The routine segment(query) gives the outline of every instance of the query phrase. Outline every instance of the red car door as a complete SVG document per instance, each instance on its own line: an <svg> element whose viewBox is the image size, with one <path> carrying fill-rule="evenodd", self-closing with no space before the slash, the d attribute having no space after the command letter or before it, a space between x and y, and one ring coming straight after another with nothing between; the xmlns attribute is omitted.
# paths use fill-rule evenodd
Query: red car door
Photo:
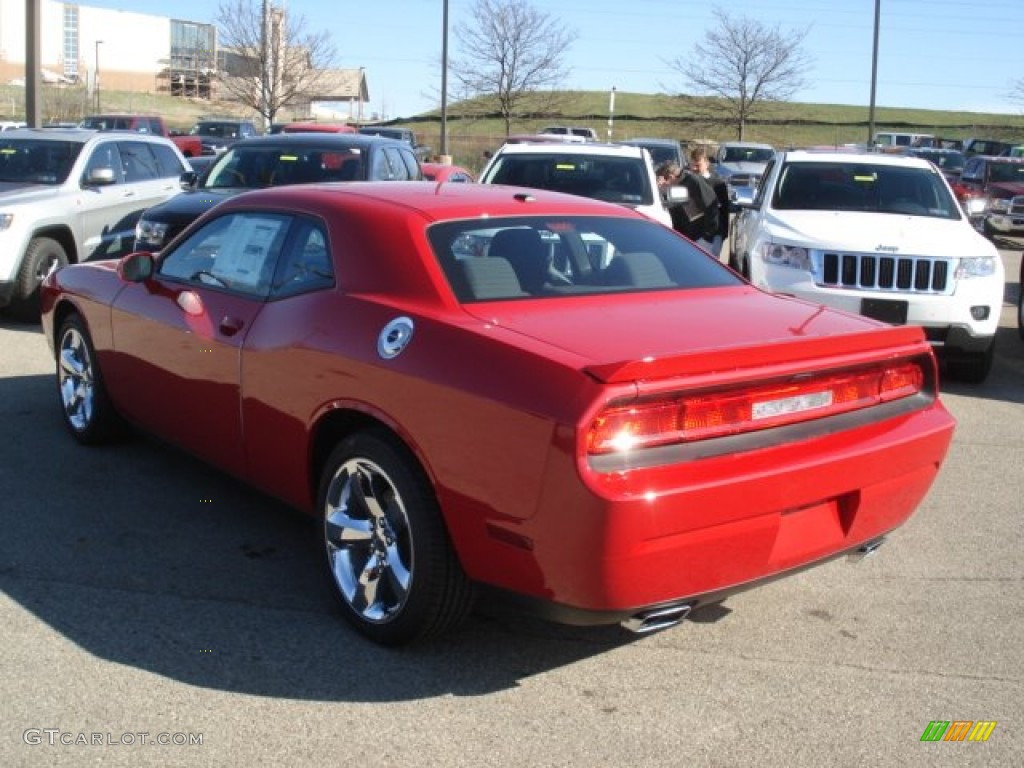
<svg viewBox="0 0 1024 768"><path fill-rule="evenodd" d="M247 334L264 305L277 258L289 224L288 216L236 212L213 220L160 259L154 276L145 282L127 285L112 306L113 343L116 362L107 378L112 397L127 417L158 435L237 475L246 474L242 438L240 376L242 347Z"/></svg>

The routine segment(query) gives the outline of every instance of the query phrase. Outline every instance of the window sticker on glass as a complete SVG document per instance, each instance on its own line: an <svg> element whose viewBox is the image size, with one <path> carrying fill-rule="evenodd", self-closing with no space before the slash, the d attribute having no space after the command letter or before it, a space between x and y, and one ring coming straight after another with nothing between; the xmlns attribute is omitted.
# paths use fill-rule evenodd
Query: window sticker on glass
<svg viewBox="0 0 1024 768"><path fill-rule="evenodd" d="M240 217L234 220L225 235L221 250L216 259L213 272L217 278L237 286L254 288L258 287L274 241L284 224L283 220L257 217Z"/></svg>

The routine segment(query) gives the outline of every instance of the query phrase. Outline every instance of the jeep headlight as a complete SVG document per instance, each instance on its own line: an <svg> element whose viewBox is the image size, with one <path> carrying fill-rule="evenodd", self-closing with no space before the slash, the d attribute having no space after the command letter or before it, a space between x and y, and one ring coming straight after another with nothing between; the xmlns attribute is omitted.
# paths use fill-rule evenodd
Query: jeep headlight
<svg viewBox="0 0 1024 768"><path fill-rule="evenodd" d="M0 213L0 231L3 231L9 228L13 222L14 217L14 213Z"/></svg>
<svg viewBox="0 0 1024 768"><path fill-rule="evenodd" d="M1010 199L991 199L988 203L988 209L991 211L1005 214L1009 212L1009 207Z"/></svg>
<svg viewBox="0 0 1024 768"><path fill-rule="evenodd" d="M956 271L956 279L963 279L992 276L996 271L996 261L994 257L972 257L961 259Z"/></svg>
<svg viewBox="0 0 1024 768"><path fill-rule="evenodd" d="M968 215L980 215L986 210L987 204L987 199L980 197L973 197L967 199L965 202L965 209Z"/></svg>
<svg viewBox="0 0 1024 768"><path fill-rule="evenodd" d="M145 219L140 219L136 226L135 235L137 241L144 244L158 248L163 245L166 235L168 227L167 223L154 221Z"/></svg>
<svg viewBox="0 0 1024 768"><path fill-rule="evenodd" d="M813 270L809 253L806 248L768 242L762 245L761 254L762 260L767 264L788 267L809 272Z"/></svg>

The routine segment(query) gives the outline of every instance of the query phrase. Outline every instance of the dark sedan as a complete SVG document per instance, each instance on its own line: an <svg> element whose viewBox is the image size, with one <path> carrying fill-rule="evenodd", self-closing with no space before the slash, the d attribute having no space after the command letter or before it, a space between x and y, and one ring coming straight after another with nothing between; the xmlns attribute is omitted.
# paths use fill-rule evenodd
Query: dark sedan
<svg viewBox="0 0 1024 768"><path fill-rule="evenodd" d="M203 213L221 201L250 189L312 182L376 180L391 181L421 179L420 165L408 144L391 139L353 134L309 133L305 134L276 134L239 141L222 154L203 175L194 172L182 174L181 181L185 191L163 203L147 210L139 221L135 233L135 250L157 251Z"/></svg>

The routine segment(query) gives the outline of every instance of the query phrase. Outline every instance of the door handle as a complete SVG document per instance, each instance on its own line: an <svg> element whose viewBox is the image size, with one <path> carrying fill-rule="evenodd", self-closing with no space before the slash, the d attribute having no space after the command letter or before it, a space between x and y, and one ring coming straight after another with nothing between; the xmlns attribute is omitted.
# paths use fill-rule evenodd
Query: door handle
<svg viewBox="0 0 1024 768"><path fill-rule="evenodd" d="M238 332L244 325L244 321L240 318L229 316L225 316L221 321L219 327L220 332L225 336L232 336Z"/></svg>

